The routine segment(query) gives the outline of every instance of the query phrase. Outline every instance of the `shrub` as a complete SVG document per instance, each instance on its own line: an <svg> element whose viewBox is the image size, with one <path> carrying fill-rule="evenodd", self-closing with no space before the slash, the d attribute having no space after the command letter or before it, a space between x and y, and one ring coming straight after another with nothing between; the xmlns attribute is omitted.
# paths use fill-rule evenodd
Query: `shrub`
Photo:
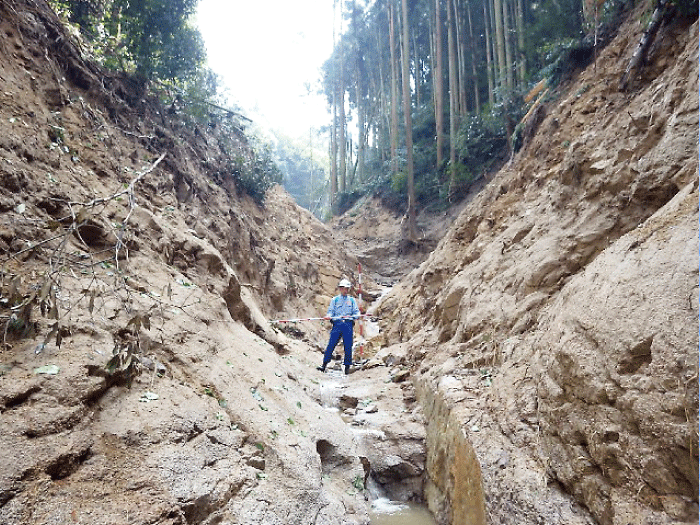
<svg viewBox="0 0 700 525"><path fill-rule="evenodd" d="M469 173L473 174L485 171L495 160L499 158L507 145L504 119L493 113L488 114L478 114L467 117L458 131L457 142L457 153L460 162Z"/></svg>

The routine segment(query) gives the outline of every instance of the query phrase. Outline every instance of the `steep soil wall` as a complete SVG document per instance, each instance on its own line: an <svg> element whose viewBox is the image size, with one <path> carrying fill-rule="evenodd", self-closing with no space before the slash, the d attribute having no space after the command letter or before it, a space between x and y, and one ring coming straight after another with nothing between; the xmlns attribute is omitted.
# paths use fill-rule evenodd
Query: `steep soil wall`
<svg viewBox="0 0 700 525"><path fill-rule="evenodd" d="M547 108L537 134L465 209L430 258L394 288L380 310L386 322L386 345L400 340L409 346L417 390L442 396L477 455L486 497L486 513L491 523L508 523L516 513L519 523L697 523L698 285L698 26L677 21L662 28L650 52L648 63L627 92L617 91L618 82L644 30L641 22L652 7L647 4L635 7L611 44ZM430 502L435 510L443 509L460 496L448 487ZM428 471L445 459L428 455ZM429 442L428 451L445 448Z"/></svg>
<svg viewBox="0 0 700 525"><path fill-rule="evenodd" d="M0 523L11 525L62 523L121 524L280 523L366 524L368 503L352 482L366 475L359 456L366 456L346 431L345 423L318 403L317 341L325 328L301 326L293 332L308 345L271 329L267 318L323 314L340 276L352 277L357 263L334 242L329 229L297 206L284 192L273 189L262 207L240 192L216 127L191 123L167 111L131 80L110 74L89 63L44 2L10 0L0 3L0 409ZM242 132L232 147L242 170L252 159L250 146Z"/></svg>

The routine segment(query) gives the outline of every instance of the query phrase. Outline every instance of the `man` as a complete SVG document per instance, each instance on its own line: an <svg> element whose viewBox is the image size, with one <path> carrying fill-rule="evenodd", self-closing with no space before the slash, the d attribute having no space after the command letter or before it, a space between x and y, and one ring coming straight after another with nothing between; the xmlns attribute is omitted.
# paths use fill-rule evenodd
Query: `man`
<svg viewBox="0 0 700 525"><path fill-rule="evenodd" d="M353 297L347 296L352 284L346 279L342 279L338 285L339 294L332 299L328 308L326 317L324 319L330 320L333 325L327 347L324 353L323 364L317 369L325 373L326 366L330 362L334 349L342 336L344 347L344 360L345 374L349 374L352 361L353 329L354 320L360 318L360 312L357 303Z"/></svg>

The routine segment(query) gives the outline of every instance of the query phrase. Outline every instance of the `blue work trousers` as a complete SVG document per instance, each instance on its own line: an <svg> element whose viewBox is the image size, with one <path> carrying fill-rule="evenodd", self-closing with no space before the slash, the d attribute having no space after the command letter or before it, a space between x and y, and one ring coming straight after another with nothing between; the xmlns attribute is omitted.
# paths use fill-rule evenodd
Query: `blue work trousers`
<svg viewBox="0 0 700 525"><path fill-rule="evenodd" d="M342 337L344 346L344 366L352 366L353 327L353 322L349 320L337 320L334 324L330 334L330 338L324 354L323 364L325 365L330 362L333 352L341 337Z"/></svg>

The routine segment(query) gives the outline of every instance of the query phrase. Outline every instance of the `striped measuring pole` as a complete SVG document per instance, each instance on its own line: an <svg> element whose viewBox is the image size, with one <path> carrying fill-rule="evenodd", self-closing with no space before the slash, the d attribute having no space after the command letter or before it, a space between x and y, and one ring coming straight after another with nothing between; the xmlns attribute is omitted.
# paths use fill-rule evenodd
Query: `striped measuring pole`
<svg viewBox="0 0 700 525"><path fill-rule="evenodd" d="M306 321L312 321L335 320L339 320L356 319L352 316L338 316L336 317L318 317L298 318L284 319L270 320L269 322L274 324L277 323L294 323ZM362 313L359 317L360 320L365 317L369 317L371 316Z"/></svg>
<svg viewBox="0 0 700 525"><path fill-rule="evenodd" d="M364 344L363 345L364 337L364 329L363 322L361 317L358 323L358 330L359 334L362 339L358 348L359 359L362 360L364 356L363 352ZM361 263L358 262L358 307L362 309L362 270ZM362 313L363 313L361 309L360 311Z"/></svg>

